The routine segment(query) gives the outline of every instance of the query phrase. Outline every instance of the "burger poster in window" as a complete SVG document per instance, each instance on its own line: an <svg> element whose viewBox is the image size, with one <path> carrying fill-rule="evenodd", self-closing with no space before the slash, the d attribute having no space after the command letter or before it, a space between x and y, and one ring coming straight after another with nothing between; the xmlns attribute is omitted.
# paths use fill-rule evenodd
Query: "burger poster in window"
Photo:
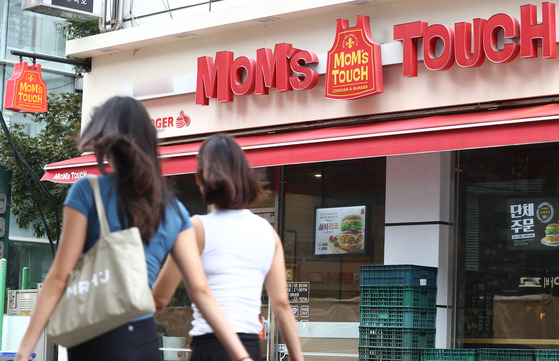
<svg viewBox="0 0 559 361"><path fill-rule="evenodd" d="M366 254L366 234L367 226L366 222L367 210L365 205L359 205L357 206L316 208L315 219L314 256L325 256L362 255Z"/></svg>
<svg viewBox="0 0 559 361"><path fill-rule="evenodd" d="M508 223L508 236L507 249L511 250L540 251L555 249L559 250L559 230L559 199L556 197L549 197L545 198L520 198L508 199L507 205Z"/></svg>

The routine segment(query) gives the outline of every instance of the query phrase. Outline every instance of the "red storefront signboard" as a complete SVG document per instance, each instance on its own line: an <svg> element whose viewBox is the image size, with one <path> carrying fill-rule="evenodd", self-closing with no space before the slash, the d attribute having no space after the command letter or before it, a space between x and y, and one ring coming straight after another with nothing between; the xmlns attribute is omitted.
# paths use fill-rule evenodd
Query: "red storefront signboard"
<svg viewBox="0 0 559 361"><path fill-rule="evenodd" d="M520 6L520 20L501 12L486 19L476 18L471 22L458 22L451 26L418 21L393 25L393 39L402 42L403 76L416 77L418 73L418 62L419 40L423 43L423 62L426 68L433 71L449 70L455 63L464 68L473 68L481 66L486 58L494 63L508 63L517 58L537 58L540 46L542 58L556 59L556 12L554 3L544 1L541 6L541 22L538 22L537 6L530 4ZM234 95L267 94L270 87L275 87L278 92L313 89L318 83L318 74L313 66L319 62L315 53L294 48L290 43L276 44L275 49L258 49L256 60L245 57L234 59L233 52L217 52L215 61L210 57L200 57L198 61L196 104L207 105L210 98L217 98L218 102L231 102ZM325 97L332 99L356 99L383 92L381 46L375 43L371 34L369 16L358 15L356 26L350 28L346 19L338 19L334 45L328 53L325 77Z"/></svg>
<svg viewBox="0 0 559 361"><path fill-rule="evenodd" d="M545 1L542 5L542 21L538 24L537 17L537 6L529 4L520 7L521 21L509 15L501 13L493 15L488 19L475 18L472 23L465 22L455 23L454 28L440 24L430 24L420 21L394 25L394 40L401 41L403 45L403 76L415 77L419 74L417 70L418 56L418 40L423 40L423 62L427 69L438 71L448 70L455 63L464 68L480 67L486 58L495 63L509 63L518 57L523 58L538 58L538 44L541 44L541 52L543 59L556 59L556 17L555 4ZM436 43L443 43L443 50L441 55L436 54ZM505 42L500 44L500 32Z"/></svg>
<svg viewBox="0 0 559 361"><path fill-rule="evenodd" d="M263 95L268 94L269 88L275 87L278 92L311 89L315 87L319 79L318 72L308 67L308 65L319 63L317 55L311 52L295 48L289 43L276 44L274 50L263 48L257 50L256 60L245 56L234 58L234 52L224 51L216 53L215 61L210 57L206 56L198 58L198 66L196 92L196 105L209 105L209 98L216 98L219 103L233 101L233 95L248 95L252 94Z"/></svg>
<svg viewBox="0 0 559 361"><path fill-rule="evenodd" d="M43 81L41 73L41 66L38 64L29 65L25 62L21 61L14 65L14 71L11 77L7 82L6 86L5 103L5 109L24 113L38 113L47 111L47 90L46 83Z"/></svg>
<svg viewBox="0 0 559 361"><path fill-rule="evenodd" d="M383 92L383 85L381 51L381 46L375 43L371 34L369 17L361 15L357 17L357 23L355 27L349 28L347 19L337 19L337 26L336 37L333 47L328 53L328 58L326 74L326 80L325 97L332 99L353 99L360 98Z"/></svg>
<svg viewBox="0 0 559 361"><path fill-rule="evenodd" d="M278 92L313 89L317 84L319 76L317 71L309 66L319 63L317 55L309 51L297 49L288 43L275 44L274 50L266 48L257 49L256 60L242 56L235 59L233 52L225 51L216 53L215 59L206 56L198 58L198 66L196 92L196 104L208 106L210 98L217 98L218 102L233 102L233 95L268 94L269 88L275 87ZM375 43L371 35L369 16L357 16L357 26L349 28L347 19L337 20L337 36L333 47L328 54L328 58L325 97L333 99L355 99L383 92L381 46Z"/></svg>

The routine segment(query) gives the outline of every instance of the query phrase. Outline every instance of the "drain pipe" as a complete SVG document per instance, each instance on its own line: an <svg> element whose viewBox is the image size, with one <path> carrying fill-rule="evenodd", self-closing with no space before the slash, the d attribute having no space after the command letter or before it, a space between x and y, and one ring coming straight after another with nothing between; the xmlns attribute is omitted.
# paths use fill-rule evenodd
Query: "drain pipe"
<svg viewBox="0 0 559 361"><path fill-rule="evenodd" d="M124 12L124 0L103 0L102 11L102 17L99 22L99 29L101 33L117 30L121 28L123 22Z"/></svg>
<svg viewBox="0 0 559 361"><path fill-rule="evenodd" d="M7 260L3 257L0 261L0 351L2 350L3 332L4 307L5 301L5 295L7 267Z"/></svg>

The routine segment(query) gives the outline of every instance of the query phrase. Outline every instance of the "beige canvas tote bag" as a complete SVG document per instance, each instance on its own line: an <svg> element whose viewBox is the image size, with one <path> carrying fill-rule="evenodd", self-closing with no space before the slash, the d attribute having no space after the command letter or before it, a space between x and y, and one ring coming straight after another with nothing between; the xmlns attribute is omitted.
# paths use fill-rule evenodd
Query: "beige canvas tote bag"
<svg viewBox="0 0 559 361"><path fill-rule="evenodd" d="M100 192L97 176L88 176L93 191L100 224L100 236L96 244L83 255L76 268L70 274L65 291L49 320L47 327L47 335L50 341L65 347L71 347L82 343L139 317L156 311L149 283L144 249L139 230L135 227L111 233Z"/></svg>

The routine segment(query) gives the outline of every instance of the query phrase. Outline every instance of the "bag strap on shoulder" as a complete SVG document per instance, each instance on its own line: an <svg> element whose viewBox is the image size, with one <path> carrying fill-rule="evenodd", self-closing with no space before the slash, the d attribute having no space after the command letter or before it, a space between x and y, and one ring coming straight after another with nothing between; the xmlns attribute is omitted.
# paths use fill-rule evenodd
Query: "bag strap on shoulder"
<svg viewBox="0 0 559 361"><path fill-rule="evenodd" d="M103 202L101 195L98 177L95 175L86 175L89 181L93 191L95 202L96 207L100 225L100 236L106 235L110 233L110 229Z"/></svg>

